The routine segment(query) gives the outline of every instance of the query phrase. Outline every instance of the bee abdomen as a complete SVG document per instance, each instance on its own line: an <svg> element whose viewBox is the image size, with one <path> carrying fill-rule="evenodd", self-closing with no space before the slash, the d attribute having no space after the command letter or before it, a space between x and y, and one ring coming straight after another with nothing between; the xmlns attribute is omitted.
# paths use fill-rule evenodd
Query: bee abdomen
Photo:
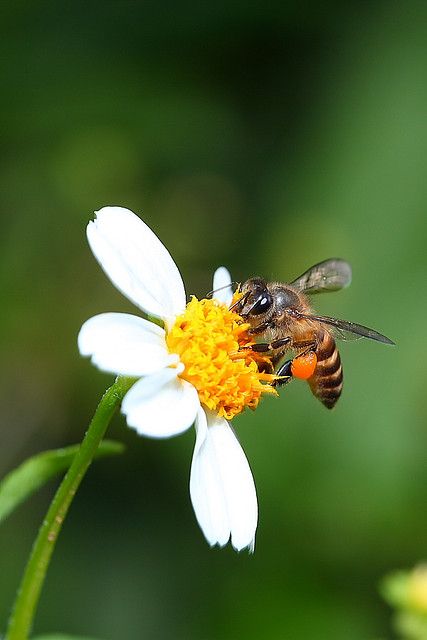
<svg viewBox="0 0 427 640"><path fill-rule="evenodd" d="M319 341L316 351L317 359L317 363L315 371L312 377L308 380L312 393L329 409L333 408L341 394L343 383L343 374L340 356L334 339L329 332L323 331L318 337Z"/></svg>

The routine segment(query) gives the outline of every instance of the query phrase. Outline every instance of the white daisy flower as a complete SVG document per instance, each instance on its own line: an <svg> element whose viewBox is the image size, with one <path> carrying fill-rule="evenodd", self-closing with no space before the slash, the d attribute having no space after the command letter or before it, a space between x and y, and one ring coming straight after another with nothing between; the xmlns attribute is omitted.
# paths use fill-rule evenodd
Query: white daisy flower
<svg viewBox="0 0 427 640"><path fill-rule="evenodd" d="M78 344L81 355L88 356L99 369L119 375L139 378L123 399L122 409L128 424L142 435L157 438L165 438L182 433L195 424L196 440L191 469L190 494L197 520L209 544L224 546L229 540L238 552L246 547L253 552L258 514L256 491L248 461L228 421L246 407L255 408L263 392L275 392L269 383L273 377L259 371L258 365L262 358L248 348L252 342L240 317L229 309L232 297L230 274L223 266L214 275L213 290L220 289L213 299L197 300L194 296L187 305L184 285L178 269L166 248L142 220L129 210L119 207L104 207L87 226L87 237L93 253L108 277L121 292L147 315L162 320L164 328L145 318L123 313L104 313L93 317L83 324L78 337Z"/></svg>

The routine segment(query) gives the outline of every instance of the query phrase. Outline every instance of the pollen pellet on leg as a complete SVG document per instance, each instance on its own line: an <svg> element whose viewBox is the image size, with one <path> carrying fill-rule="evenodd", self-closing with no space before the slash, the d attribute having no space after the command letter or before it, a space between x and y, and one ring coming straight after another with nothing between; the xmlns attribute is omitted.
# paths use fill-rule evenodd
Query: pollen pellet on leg
<svg viewBox="0 0 427 640"><path fill-rule="evenodd" d="M317 357L315 352L309 351L308 353L304 354L293 359L291 366L291 371L293 376L297 378L304 379L309 379L313 374L316 368L317 362Z"/></svg>

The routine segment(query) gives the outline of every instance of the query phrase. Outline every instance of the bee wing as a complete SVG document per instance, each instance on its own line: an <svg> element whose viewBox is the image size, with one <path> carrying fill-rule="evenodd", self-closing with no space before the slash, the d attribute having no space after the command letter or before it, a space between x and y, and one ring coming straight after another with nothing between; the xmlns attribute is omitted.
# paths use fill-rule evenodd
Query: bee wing
<svg viewBox="0 0 427 640"><path fill-rule="evenodd" d="M300 292L310 294L339 290L349 285L351 281L352 273L349 263L339 258L331 258L315 265L289 284Z"/></svg>
<svg viewBox="0 0 427 640"><path fill-rule="evenodd" d="M299 314L300 317L322 323L332 327L339 338L346 340L356 339L365 337L385 344L395 345L394 342L382 334L374 330L359 324L330 317Z"/></svg>

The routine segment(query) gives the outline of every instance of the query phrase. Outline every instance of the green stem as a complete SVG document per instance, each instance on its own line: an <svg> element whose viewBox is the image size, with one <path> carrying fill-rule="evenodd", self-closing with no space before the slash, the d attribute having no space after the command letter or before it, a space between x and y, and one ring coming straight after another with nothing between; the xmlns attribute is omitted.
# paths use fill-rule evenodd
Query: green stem
<svg viewBox="0 0 427 640"><path fill-rule="evenodd" d="M5 640L27 640L53 550L64 520L76 492L96 452L111 419L125 394L134 382L134 379L124 378L117 378L114 384L106 391L99 404L79 449L69 469L56 493L40 528L32 549L15 601Z"/></svg>

